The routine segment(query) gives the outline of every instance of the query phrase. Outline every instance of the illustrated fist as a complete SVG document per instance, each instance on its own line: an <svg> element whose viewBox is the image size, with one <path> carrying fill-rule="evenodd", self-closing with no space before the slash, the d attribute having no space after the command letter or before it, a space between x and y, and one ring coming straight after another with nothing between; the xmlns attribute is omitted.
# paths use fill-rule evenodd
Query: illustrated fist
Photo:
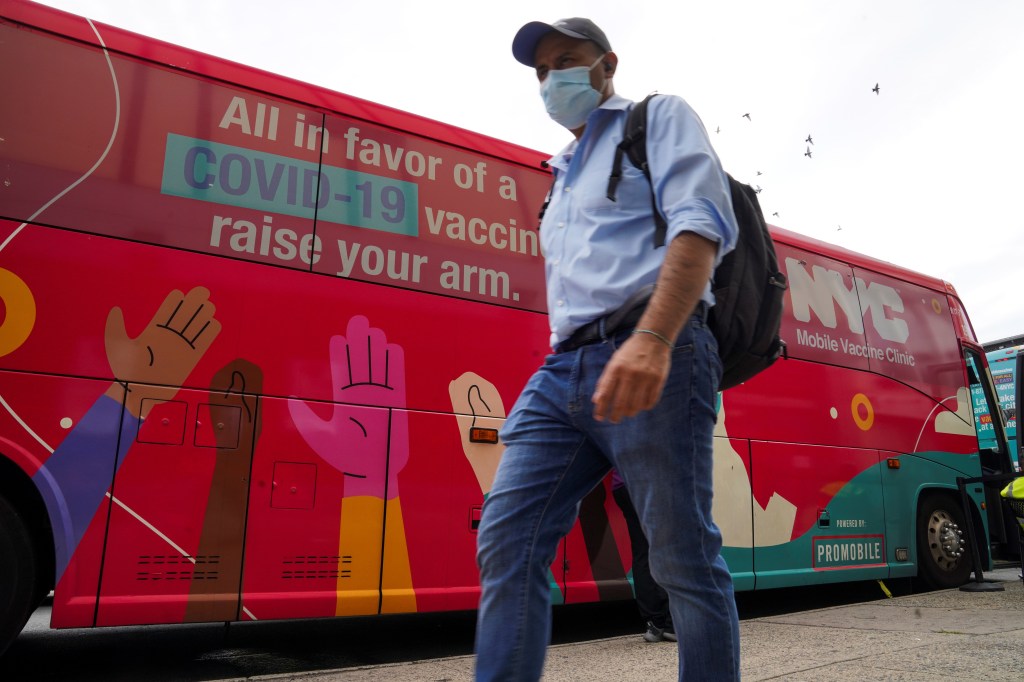
<svg viewBox="0 0 1024 682"><path fill-rule="evenodd" d="M492 432L495 439L506 415L501 396L491 382L472 372L466 372L449 384L449 393L460 434L463 450L478 480L482 493L486 495L490 491L504 448L500 442L488 442L473 436L474 430L482 430Z"/></svg>

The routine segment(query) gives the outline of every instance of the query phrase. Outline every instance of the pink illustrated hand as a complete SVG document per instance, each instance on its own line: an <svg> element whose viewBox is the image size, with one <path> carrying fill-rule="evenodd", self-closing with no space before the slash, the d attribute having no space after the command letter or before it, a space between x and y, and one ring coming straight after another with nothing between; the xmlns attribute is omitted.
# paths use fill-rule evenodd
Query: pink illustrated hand
<svg viewBox="0 0 1024 682"><path fill-rule="evenodd" d="M405 467L409 454L405 386L404 354L400 345L388 343L382 330L370 327L366 316L354 316L349 322L345 336L334 336L329 343L333 402L331 416L322 420L305 401L293 400L288 401L290 414L300 434L314 452L345 475L346 496L371 496L390 500L398 496L397 474Z"/></svg>

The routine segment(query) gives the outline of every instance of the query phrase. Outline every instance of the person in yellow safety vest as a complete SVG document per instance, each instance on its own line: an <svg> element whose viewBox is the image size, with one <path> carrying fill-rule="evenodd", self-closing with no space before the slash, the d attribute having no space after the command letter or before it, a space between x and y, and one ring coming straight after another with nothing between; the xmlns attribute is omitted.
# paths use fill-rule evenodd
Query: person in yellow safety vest
<svg viewBox="0 0 1024 682"><path fill-rule="evenodd" d="M1009 483L1001 492L1001 496L1006 500L1008 505L1014 514L1018 524L1018 541L1020 544L1020 548L1022 560L1022 572L1019 577L1024 581L1024 477L1018 477Z"/></svg>

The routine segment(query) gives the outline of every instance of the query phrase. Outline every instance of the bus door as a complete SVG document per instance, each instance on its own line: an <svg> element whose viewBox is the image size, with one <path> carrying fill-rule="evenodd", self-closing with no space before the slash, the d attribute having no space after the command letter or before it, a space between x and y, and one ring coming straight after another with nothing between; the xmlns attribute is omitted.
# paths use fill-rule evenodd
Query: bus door
<svg viewBox="0 0 1024 682"><path fill-rule="evenodd" d="M1014 363L1014 377L1013 384L1014 406L1014 449L1012 454L1016 457L1016 469L1019 474L1024 468L1024 453L1024 434L1018 435L1016 431L1016 406L1021 404L1024 399L1024 349L1017 354Z"/></svg>
<svg viewBox="0 0 1024 682"><path fill-rule="evenodd" d="M776 515L766 513L754 515L754 564L758 589L807 584L882 578L888 576L888 548L885 535L884 510L878 450L786 443L751 441L751 466L755 499L764 499L770 506L773 495L797 507L789 528L776 523Z"/></svg>
<svg viewBox="0 0 1024 682"><path fill-rule="evenodd" d="M983 476L1015 473L1007 442L1003 410L998 401L992 377L983 354L971 348L964 348L964 355L980 458ZM1016 546L1015 542L1008 542L1008 538L1015 538L1015 522L1004 514L999 493L1007 482L999 481L985 485L985 499L988 512L990 541L1004 547Z"/></svg>
<svg viewBox="0 0 1024 682"><path fill-rule="evenodd" d="M1019 346L988 352L986 355L993 380L995 385L996 397L1002 409L1005 425L1005 433L1011 459L1016 472L1021 472L1021 464L1017 449L1016 424L1017 403L1015 394L1016 378L1019 374L1016 368L1018 356L1024 348Z"/></svg>
<svg viewBox="0 0 1024 682"><path fill-rule="evenodd" d="M238 615L248 484L258 413L257 396L244 394L243 368L229 365L216 376L211 391L178 390L171 400L162 400L154 389L129 384L127 396L137 392L154 394L152 399L143 398L139 406L143 418L113 482L96 625L113 625L234 620Z"/></svg>

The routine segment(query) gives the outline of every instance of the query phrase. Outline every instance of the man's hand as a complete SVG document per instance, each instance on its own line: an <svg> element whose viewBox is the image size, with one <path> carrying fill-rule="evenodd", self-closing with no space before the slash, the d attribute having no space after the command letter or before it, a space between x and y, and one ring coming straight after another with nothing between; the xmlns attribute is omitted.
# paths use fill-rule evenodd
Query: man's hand
<svg viewBox="0 0 1024 682"><path fill-rule="evenodd" d="M698 304L704 288L711 279L717 244L693 232L683 232L670 243L652 296L636 328L656 331L657 335L649 333L632 334L612 356L598 381L592 400L595 406L594 415L597 420L615 423L654 407L660 399L670 369L672 348L661 337L675 341L689 316Z"/></svg>
<svg viewBox="0 0 1024 682"><path fill-rule="evenodd" d="M634 416L640 412L654 407L660 398L671 366L671 349L655 337L635 333L621 345L612 356L598 381L592 400L594 404L594 415L597 420L618 423L624 418Z"/></svg>

